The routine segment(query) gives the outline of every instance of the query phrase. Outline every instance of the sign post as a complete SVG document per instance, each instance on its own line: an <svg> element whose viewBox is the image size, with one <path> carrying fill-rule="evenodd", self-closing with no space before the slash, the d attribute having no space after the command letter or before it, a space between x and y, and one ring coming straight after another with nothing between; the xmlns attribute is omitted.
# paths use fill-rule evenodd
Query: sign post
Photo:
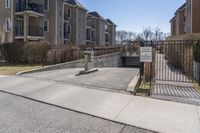
<svg viewBox="0 0 200 133"><path fill-rule="evenodd" d="M140 62L144 62L151 63L152 61L152 47L140 47Z"/></svg>

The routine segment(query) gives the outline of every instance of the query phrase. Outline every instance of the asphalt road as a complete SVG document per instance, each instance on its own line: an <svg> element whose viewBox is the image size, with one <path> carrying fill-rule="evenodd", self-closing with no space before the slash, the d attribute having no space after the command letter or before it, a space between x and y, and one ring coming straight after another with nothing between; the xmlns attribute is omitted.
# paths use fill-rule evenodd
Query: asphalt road
<svg viewBox="0 0 200 133"><path fill-rule="evenodd" d="M78 76L74 76L77 74L84 69L78 68L74 68L72 69L64 69L49 71L40 72L36 73L22 75L25 76L30 77L38 79L42 79L54 81L58 81L63 83L77 85L81 85L94 88L101 89L106 89L110 91L122 91L126 90L128 86L131 81L136 75L139 69L135 68L99 68L99 71L97 72L92 73L84 75Z"/></svg>
<svg viewBox="0 0 200 133"><path fill-rule="evenodd" d="M41 133L152 133L152 132L138 128L125 125L102 119L87 115L75 112L57 107L30 100L25 98L5 93L0 92L0 133L36 133L34 132Z"/></svg>

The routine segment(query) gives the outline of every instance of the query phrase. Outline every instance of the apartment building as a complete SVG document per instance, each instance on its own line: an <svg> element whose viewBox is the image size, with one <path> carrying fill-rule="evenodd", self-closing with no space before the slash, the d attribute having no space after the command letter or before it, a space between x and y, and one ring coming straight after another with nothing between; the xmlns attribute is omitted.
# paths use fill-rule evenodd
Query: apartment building
<svg viewBox="0 0 200 133"><path fill-rule="evenodd" d="M50 44L54 44L85 45L88 41L86 35L87 33L91 32L91 30L88 32L88 26L94 30L92 34L92 38L91 42L96 45L105 45L105 31L106 19L102 18L96 14L91 13L90 17L91 17L92 21L97 19L95 26L91 23L89 25L89 17L87 9L79 2L76 0L1 0L0 3L0 43L15 42L33 42L37 41L42 42L46 42Z"/></svg>
<svg viewBox="0 0 200 133"><path fill-rule="evenodd" d="M176 35L177 31L176 33L176 16L175 16L170 20L171 26L171 34L172 36Z"/></svg>
<svg viewBox="0 0 200 133"><path fill-rule="evenodd" d="M97 12L89 12L87 15L87 19L86 36L86 40L87 44L100 46L101 45L107 46L110 45L115 45L115 38L116 26L110 19L106 19L101 15Z"/></svg>
<svg viewBox="0 0 200 133"><path fill-rule="evenodd" d="M178 35L185 34L185 22L186 18L185 20L186 16L186 3L185 3L178 9L177 9L175 13L173 18L170 20L171 26L171 35Z"/></svg>
<svg viewBox="0 0 200 133"><path fill-rule="evenodd" d="M200 33L200 0L186 0L186 4L185 2L180 8L178 8L174 15L174 17L170 20L171 26L171 34L172 36L175 35L189 34L196 33Z"/></svg>
<svg viewBox="0 0 200 133"><path fill-rule="evenodd" d="M186 0L186 25L185 29L187 33L200 33L200 0Z"/></svg>
<svg viewBox="0 0 200 133"><path fill-rule="evenodd" d="M110 19L106 19L106 27L105 25L106 34L105 43L106 41L107 45L115 45L115 41L116 31L116 24L113 23Z"/></svg>

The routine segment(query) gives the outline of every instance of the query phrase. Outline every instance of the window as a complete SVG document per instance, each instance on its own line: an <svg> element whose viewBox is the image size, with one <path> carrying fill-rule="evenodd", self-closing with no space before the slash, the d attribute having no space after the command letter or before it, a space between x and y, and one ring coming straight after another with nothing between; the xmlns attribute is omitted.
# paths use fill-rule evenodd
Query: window
<svg viewBox="0 0 200 133"><path fill-rule="evenodd" d="M60 16L62 16L62 10L59 11Z"/></svg>
<svg viewBox="0 0 200 133"><path fill-rule="evenodd" d="M11 23L10 18L6 18L5 21L5 30L6 32L10 32L11 28Z"/></svg>
<svg viewBox="0 0 200 133"><path fill-rule="evenodd" d="M68 9L67 12L69 18L71 18L71 9Z"/></svg>
<svg viewBox="0 0 200 133"><path fill-rule="evenodd" d="M71 34L71 26L68 26L68 34Z"/></svg>
<svg viewBox="0 0 200 133"><path fill-rule="evenodd" d="M108 25L106 23L105 27L106 31L108 29Z"/></svg>
<svg viewBox="0 0 200 133"><path fill-rule="evenodd" d="M10 0L5 0L5 8L10 8Z"/></svg>
<svg viewBox="0 0 200 133"><path fill-rule="evenodd" d="M49 9L49 0L44 0L44 10L48 11Z"/></svg>
<svg viewBox="0 0 200 133"><path fill-rule="evenodd" d="M49 28L49 21L48 20L44 20L44 31L47 32L48 32Z"/></svg>

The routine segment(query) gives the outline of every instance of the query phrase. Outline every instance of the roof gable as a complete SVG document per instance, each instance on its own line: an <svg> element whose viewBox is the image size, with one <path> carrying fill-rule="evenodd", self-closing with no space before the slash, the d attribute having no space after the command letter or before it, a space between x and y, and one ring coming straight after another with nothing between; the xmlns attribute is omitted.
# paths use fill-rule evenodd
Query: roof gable
<svg viewBox="0 0 200 133"><path fill-rule="evenodd" d="M71 5L80 7L81 8L85 10L87 10L81 3L76 0L65 0L65 2Z"/></svg>
<svg viewBox="0 0 200 133"><path fill-rule="evenodd" d="M100 19L105 20L105 18L99 14L99 13L95 11L96 12L89 12L88 14L95 17Z"/></svg>

